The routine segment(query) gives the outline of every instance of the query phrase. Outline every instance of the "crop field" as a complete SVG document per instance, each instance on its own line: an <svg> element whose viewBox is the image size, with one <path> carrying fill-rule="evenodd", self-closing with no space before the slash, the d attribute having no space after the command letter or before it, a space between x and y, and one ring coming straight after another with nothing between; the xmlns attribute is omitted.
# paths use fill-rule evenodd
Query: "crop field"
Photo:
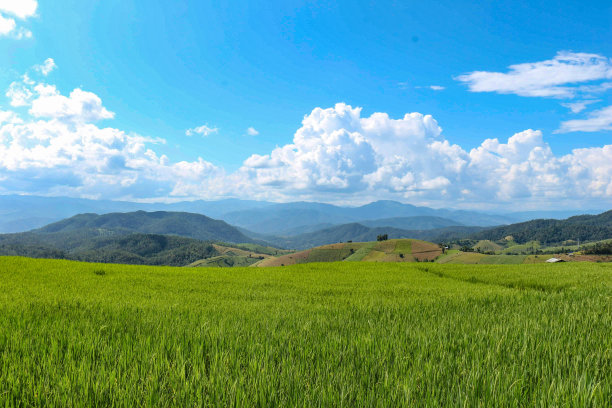
<svg viewBox="0 0 612 408"><path fill-rule="evenodd" d="M0 406L307 406L477 406L486 407L547 406L609 406L612 398L612 264L580 263L524 265L445 265L433 263L383 263L351 262L317 263L267 268L190 268L135 266L0 257Z"/></svg>
<svg viewBox="0 0 612 408"><path fill-rule="evenodd" d="M253 264L255 266L286 266L296 264L316 262L338 262L342 261L353 262L402 262L431 261L437 258L442 252L438 245L429 242L411 239L392 239L379 242L351 242L331 244L273 258L268 258Z"/></svg>

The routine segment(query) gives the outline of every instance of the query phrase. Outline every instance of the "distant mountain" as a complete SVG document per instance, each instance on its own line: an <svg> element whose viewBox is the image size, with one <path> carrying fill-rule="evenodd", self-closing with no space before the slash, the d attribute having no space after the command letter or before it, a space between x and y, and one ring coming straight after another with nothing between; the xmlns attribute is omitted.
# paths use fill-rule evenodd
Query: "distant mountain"
<svg viewBox="0 0 612 408"><path fill-rule="evenodd" d="M360 224L370 227L391 227L410 230L425 230L448 227L455 226L462 226L462 224L446 218L431 216L416 216L412 217L398 217L359 221Z"/></svg>
<svg viewBox="0 0 612 408"><path fill-rule="evenodd" d="M218 218L226 212L265 207L273 203L249 200L227 199L215 201L186 201L168 204L162 203L139 203L123 201L98 200L64 197L48 197L17 195L0 195L0 233L9 233L26 231L82 213L97 213L128 212L140 210L149 211L178 211L205 214L210 217Z"/></svg>
<svg viewBox="0 0 612 408"><path fill-rule="evenodd" d="M260 234L269 234L283 236L295 235L301 232L312 231L312 225L331 224L338 225L357 222L361 223L365 220L372 220L398 218L429 217L445 218L449 222L445 226L458 225L491 226L512 223L513 219L503 216L468 211L440 210L410 205L392 201L378 201L359 207L341 207L328 204L301 202L270 205L255 209L230 212L221 217L229 223ZM427 229L419 227L417 229Z"/></svg>
<svg viewBox="0 0 612 408"><path fill-rule="evenodd" d="M473 234L470 238L478 240L485 239L495 241L510 236L518 243L523 243L534 240L544 243L559 243L567 240L596 241L612 238L612 211L608 211L598 215L584 215L571 217L565 220L545 219L540 219L493 228Z"/></svg>
<svg viewBox="0 0 612 408"><path fill-rule="evenodd" d="M514 219L516 223L539 219L552 219L561 220L580 215L596 215L605 211L600 209L601 210L588 209L590 210L564 210L542 211L532 211L512 212L506 215L510 218Z"/></svg>
<svg viewBox="0 0 612 408"><path fill-rule="evenodd" d="M212 218L224 220L230 224L245 228L256 233L289 236L315 231L324 227L371 220L412 217L436 217L448 219L459 225L492 226L505 225L537 218L562 218L584 212L576 211L530 211L505 214L493 214L471 211L428 208L386 200L378 201L357 207L348 207L312 202L274 203L262 201L231 199L211 201L196 200L171 203L139 203L124 201L96 200L62 197L48 197L13 195L0 195L0 233L24 232L79 214L88 213L104 214L117 212L152 211L185 212L202 214ZM407 225L399 226L391 225L391 227L412 229ZM424 229L420 226L413 229Z"/></svg>
<svg viewBox="0 0 612 408"><path fill-rule="evenodd" d="M389 239L402 238L408 238L439 242L460 239L483 229L483 227L473 227L457 226L428 230L406 230L388 227L368 227L358 223L350 223L324 229L317 231L289 237L267 236L259 236L273 245L278 247L297 250L320 246L335 243L351 241L358 242L376 241L378 235L382 235L387 234Z"/></svg>

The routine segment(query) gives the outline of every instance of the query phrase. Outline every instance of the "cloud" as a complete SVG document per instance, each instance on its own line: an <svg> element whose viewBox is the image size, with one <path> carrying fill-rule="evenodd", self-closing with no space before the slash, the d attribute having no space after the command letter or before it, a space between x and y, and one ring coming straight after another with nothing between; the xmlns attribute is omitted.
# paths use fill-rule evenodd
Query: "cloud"
<svg viewBox="0 0 612 408"><path fill-rule="evenodd" d="M31 88L32 83L26 75L24 75L22 81L16 81L11 83L5 94L10 100L10 105L16 107L25 106L29 105L31 100L34 95L33 91Z"/></svg>
<svg viewBox="0 0 612 408"><path fill-rule="evenodd" d="M52 58L47 58L43 63L43 64L35 66L34 68L44 76L46 76L57 67L57 66Z"/></svg>
<svg viewBox="0 0 612 408"><path fill-rule="evenodd" d="M74 122L83 123L94 122L105 119L110 119L114 117L114 113L109 111L102 106L101 99L93 93L84 91L80 89L73 90L68 97L61 95L53 85L38 84L34 89L38 96L32 100L30 114L35 117L52 118L67 122Z"/></svg>
<svg viewBox="0 0 612 408"><path fill-rule="evenodd" d="M480 146L469 151L444 139L441 128L431 116L418 113L410 113L399 119L393 119L384 113L375 113L368 117L361 117L361 109L338 103L334 108L323 109L317 108L305 118L292 143L275 149L268 155L253 155L246 160L239 172L244 180L249 180L269 197L280 197L298 199L324 199L330 197L346 200L356 196L373 199L392 198L424 203L480 205L484 203L501 205L521 200L524 204L576 199L587 200L602 197L612 198L612 172L601 171L599 167L606 160L612 160L612 146L577 150L566 156L556 157L539 130L527 130L513 135L505 143L495 139L485 139Z"/></svg>
<svg viewBox="0 0 612 408"><path fill-rule="evenodd" d="M561 105L569 109L573 113L579 113L586 109L588 105L600 102L600 100L584 100L580 101L571 103L562 103Z"/></svg>
<svg viewBox="0 0 612 408"><path fill-rule="evenodd" d="M559 129L554 132L558 133L579 132L577 131L585 132L608 131L612 130L612 105L590 113L587 119L580 119L570 120L562 122Z"/></svg>
<svg viewBox="0 0 612 408"><path fill-rule="evenodd" d="M36 12L38 5L36 0L0 0L0 12L16 16L17 18L24 19L34 16Z"/></svg>
<svg viewBox="0 0 612 408"><path fill-rule="evenodd" d="M249 127L246 131L247 135L251 136L255 136L259 135L259 131L258 131L254 128L253 127Z"/></svg>
<svg viewBox="0 0 612 408"><path fill-rule="evenodd" d="M413 112L394 119L382 111L364 116L361 108L340 103L328 108L316 108L304 117L291 142L280 146L265 154L254 154L246 158L239 169L230 173L201 157L191 161L173 161L158 151L164 139L155 139L111 127L99 126L100 120L113 118L113 113L106 109L98 95L78 88L64 96L54 85L36 82L24 75L17 83L30 93L20 99L30 109L0 110L0 194L17 193L125 199L154 200L236 197L285 201L316 200L331 202L361 202L379 199L396 199L419 204L455 207L533 205L559 205L564 202L601 204L612 200L612 145L575 150L563 156L556 156L540 131L528 129L504 140L485 138L479 146L468 150L446 139L439 124L432 116ZM193 134L208 134L216 129L206 125L191 130ZM609 107L600 111L599 116L612 115Z"/></svg>
<svg viewBox="0 0 612 408"><path fill-rule="evenodd" d="M16 23L14 19L5 17L0 14L0 35L7 35L13 31L16 27Z"/></svg>
<svg viewBox="0 0 612 408"><path fill-rule="evenodd" d="M427 86L415 86L415 88L420 89L428 89L436 91L441 91L447 89L443 86L437 85L431 85ZM402 89L406 89L407 85L407 83L403 82L405 83L399 83L402 84Z"/></svg>
<svg viewBox="0 0 612 408"><path fill-rule="evenodd" d="M553 59L538 62L517 64L509 66L506 73L498 72L476 71L458 76L456 79L467 84L470 91L475 92L494 92L502 94L513 94L530 97L573 98L579 93L589 90L579 88L576 84L587 82L612 79L612 62L609 58L596 54L565 52L559 52ZM596 92L602 90L592 86L589 92Z"/></svg>
<svg viewBox="0 0 612 408"><path fill-rule="evenodd" d="M207 125L204 125L186 130L185 134L188 136L192 136L196 134L199 134L203 136L207 136L213 133L217 133L218 132L218 128L214 127L210 127Z"/></svg>
<svg viewBox="0 0 612 408"><path fill-rule="evenodd" d="M5 16L8 15L24 20L35 15L38 5L37 0L0 0L0 35L10 35L18 39L25 38L29 38L33 35L30 31L22 27L18 27L14 18Z"/></svg>

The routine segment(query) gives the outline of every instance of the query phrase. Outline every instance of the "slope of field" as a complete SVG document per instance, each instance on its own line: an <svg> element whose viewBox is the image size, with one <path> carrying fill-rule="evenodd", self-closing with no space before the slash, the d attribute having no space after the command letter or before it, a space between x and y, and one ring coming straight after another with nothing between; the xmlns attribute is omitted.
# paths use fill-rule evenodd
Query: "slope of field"
<svg viewBox="0 0 612 408"><path fill-rule="evenodd" d="M284 266L302 263L321 262L357 261L374 262L404 262L427 261L433 260L441 254L441 250L438 245L423 241L408 239L392 239L386 241L339 243L322 246L274 258L264 259L255 266Z"/></svg>
<svg viewBox="0 0 612 408"><path fill-rule="evenodd" d="M498 251L502 249L502 246L492 241L488 240L479 240L472 248L475 250L483 252L493 252Z"/></svg>
<svg viewBox="0 0 612 408"><path fill-rule="evenodd" d="M612 255L591 255L577 254L569 255L564 253L560 254L521 255L489 255L472 252L454 252L437 258L436 262L442 264L466 264L499 265L511 265L526 264L543 263L547 260L554 257L565 262L612 262Z"/></svg>
<svg viewBox="0 0 612 408"><path fill-rule="evenodd" d="M229 247L216 244L211 244L218 255L198 260L188 265L191 267L228 267L249 266L262 260L273 257L272 254L281 255L288 252L272 248L268 248L255 245L243 244L246 248L236 247ZM263 252L255 252L249 249L261 250Z"/></svg>
<svg viewBox="0 0 612 408"><path fill-rule="evenodd" d="M0 261L0 406L496 406L608 406L612 392L612 314L609 307L612 294L612 265L602 264L521 265L517 266L347 263L297 265L281 268L237 268L229 270L132 266L2 257Z"/></svg>

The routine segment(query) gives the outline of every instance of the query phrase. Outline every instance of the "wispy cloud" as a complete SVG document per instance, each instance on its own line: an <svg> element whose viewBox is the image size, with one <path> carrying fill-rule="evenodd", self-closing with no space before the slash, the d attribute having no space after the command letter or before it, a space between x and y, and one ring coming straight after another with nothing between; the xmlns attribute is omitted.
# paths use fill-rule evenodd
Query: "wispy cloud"
<svg viewBox="0 0 612 408"><path fill-rule="evenodd" d="M441 91L446 89L446 87L438 85L430 85L426 86L415 86L415 88L420 89L428 89L436 91Z"/></svg>
<svg viewBox="0 0 612 408"><path fill-rule="evenodd" d="M259 131L258 131L253 127L249 127L246 131L247 135L251 136L255 136L259 135Z"/></svg>
<svg viewBox="0 0 612 408"><path fill-rule="evenodd" d="M560 104L564 107L568 108L573 113L579 113L586 109L588 105L590 105L601 101L599 100L584 100L580 101Z"/></svg>
<svg viewBox="0 0 612 408"><path fill-rule="evenodd" d="M570 120L562 122L560 128L554 132L556 133L581 132L585 132L608 131L612 130L612 106L609 106L602 109L591 112L586 119L580 119Z"/></svg>
<svg viewBox="0 0 612 408"><path fill-rule="evenodd" d="M598 88L592 85L589 90L580 88L577 84L587 82L612 79L612 62L609 58L596 54L565 52L559 52L553 59L537 62L512 65L508 67L508 72L498 72L476 71L458 76L456 79L467 84L470 91L475 92L494 92L502 94L513 94L530 97L573 98L580 92L599 92L608 88Z"/></svg>
<svg viewBox="0 0 612 408"><path fill-rule="evenodd" d="M211 134L216 133L218 132L218 128L214 127L211 127L206 124L207 125L202 125L197 127L186 130L185 134L188 136L192 136L198 134L203 136L207 136Z"/></svg>

